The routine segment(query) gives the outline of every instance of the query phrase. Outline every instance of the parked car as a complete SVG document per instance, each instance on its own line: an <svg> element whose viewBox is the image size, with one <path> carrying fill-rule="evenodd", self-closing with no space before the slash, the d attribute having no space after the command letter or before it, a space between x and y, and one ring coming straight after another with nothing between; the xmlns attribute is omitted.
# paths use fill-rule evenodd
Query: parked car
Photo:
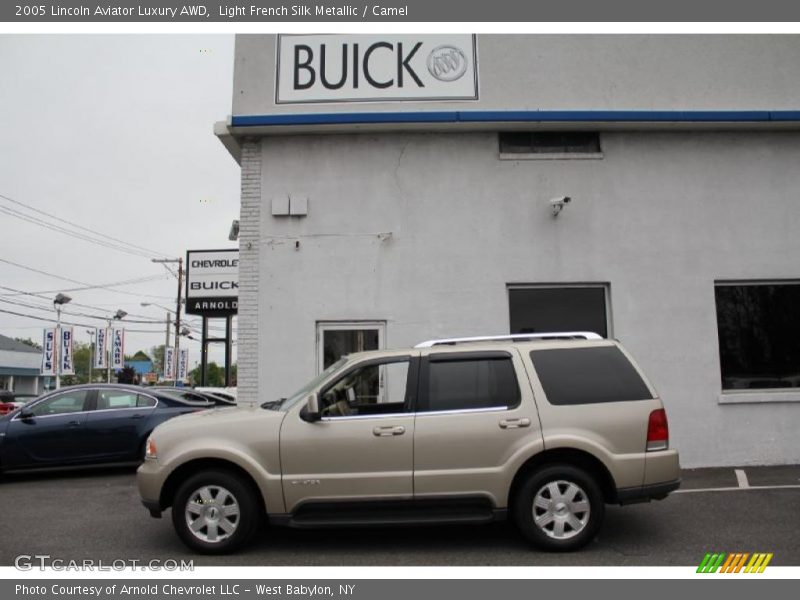
<svg viewBox="0 0 800 600"><path fill-rule="evenodd" d="M655 390L619 343L588 333L549 334L434 340L406 350L361 352L342 358L289 398L267 402L258 407L198 415L165 423L152 433L137 479L143 503L156 518L169 506L178 536L189 548L206 553L231 552L247 541L265 517L270 524L300 527L382 524L489 522L509 516L526 537L538 547L549 550L575 550L592 540L600 527L606 503L624 504L664 498L680 484L678 453L669 447L666 412Z"/></svg>
<svg viewBox="0 0 800 600"><path fill-rule="evenodd" d="M202 393L210 393L223 398L235 404L237 400L237 387L196 387L192 390Z"/></svg>
<svg viewBox="0 0 800 600"><path fill-rule="evenodd" d="M0 419L0 470L4 471L108 463L139 463L143 458L145 441L152 430L161 423L176 416L207 409L208 405L189 402L138 386L109 384L87 384L60 389L16 409Z"/></svg>
<svg viewBox="0 0 800 600"><path fill-rule="evenodd" d="M165 394L172 395L190 402L197 402L205 404L210 404L211 406L222 407L235 406L236 402L212 393L206 392L200 392L193 388L171 387L157 387L151 389L156 389Z"/></svg>

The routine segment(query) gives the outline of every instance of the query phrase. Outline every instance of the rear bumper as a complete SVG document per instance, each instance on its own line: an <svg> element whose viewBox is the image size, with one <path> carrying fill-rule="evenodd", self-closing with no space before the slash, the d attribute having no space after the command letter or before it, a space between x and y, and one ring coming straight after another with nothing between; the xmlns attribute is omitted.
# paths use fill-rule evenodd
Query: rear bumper
<svg viewBox="0 0 800 600"><path fill-rule="evenodd" d="M645 485L632 488L617 489L617 502L620 504L629 504L643 502L648 502L652 500L660 500L666 498L668 494L678 489L681 483L681 479L676 480Z"/></svg>

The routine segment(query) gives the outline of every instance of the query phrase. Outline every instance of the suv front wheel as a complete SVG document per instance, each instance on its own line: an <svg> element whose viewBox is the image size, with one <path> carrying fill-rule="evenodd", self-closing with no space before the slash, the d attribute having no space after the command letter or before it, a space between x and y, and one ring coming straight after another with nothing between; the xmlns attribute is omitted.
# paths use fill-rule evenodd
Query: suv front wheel
<svg viewBox="0 0 800 600"><path fill-rule="evenodd" d="M182 541L193 550L209 554L219 554L231 552L240 547L250 539L259 525L259 507L249 486L237 475L224 471L208 471L198 473L188 478L179 488L175 496L172 508L172 518L175 529Z"/></svg>
<svg viewBox="0 0 800 600"><path fill-rule="evenodd" d="M551 551L570 551L580 549L595 537L604 516L604 502L601 490L593 477L581 469L570 465L554 465L544 467L530 475L519 490L515 499L514 516L517 525L523 535L539 548Z"/></svg>

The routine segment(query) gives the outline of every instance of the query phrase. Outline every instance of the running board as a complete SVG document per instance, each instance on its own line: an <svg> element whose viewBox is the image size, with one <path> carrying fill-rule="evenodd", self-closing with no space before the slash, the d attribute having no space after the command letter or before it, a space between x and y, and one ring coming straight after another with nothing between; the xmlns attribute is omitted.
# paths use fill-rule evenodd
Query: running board
<svg viewBox="0 0 800 600"><path fill-rule="evenodd" d="M505 519L507 510L503 509L493 509L487 499L474 499L368 502L332 502L303 504L294 514L270 515L270 523L296 528L310 528L413 525L468 524L489 523Z"/></svg>

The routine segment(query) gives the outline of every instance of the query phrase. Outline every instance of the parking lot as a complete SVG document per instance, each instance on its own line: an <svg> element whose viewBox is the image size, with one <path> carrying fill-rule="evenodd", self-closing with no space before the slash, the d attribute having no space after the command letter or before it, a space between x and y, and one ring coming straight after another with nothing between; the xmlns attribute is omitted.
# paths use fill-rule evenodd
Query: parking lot
<svg viewBox="0 0 800 600"><path fill-rule="evenodd" d="M567 554L548 554L532 550L510 523L475 526L377 528L321 530L265 529L253 545L233 556L212 557L191 555L175 536L168 513L160 520L152 519L140 504L133 469L110 469L63 473L6 476L0 480L0 565L13 565L16 555L48 554L54 559L70 560L169 559L194 558L195 565L369 565L384 566L431 565L442 566L465 565L519 566L532 565L697 565L707 551L774 552L773 565L800 565L800 465L783 467L728 469L706 469L683 471L683 488L664 501L623 507L609 506L599 537L582 552Z"/></svg>

